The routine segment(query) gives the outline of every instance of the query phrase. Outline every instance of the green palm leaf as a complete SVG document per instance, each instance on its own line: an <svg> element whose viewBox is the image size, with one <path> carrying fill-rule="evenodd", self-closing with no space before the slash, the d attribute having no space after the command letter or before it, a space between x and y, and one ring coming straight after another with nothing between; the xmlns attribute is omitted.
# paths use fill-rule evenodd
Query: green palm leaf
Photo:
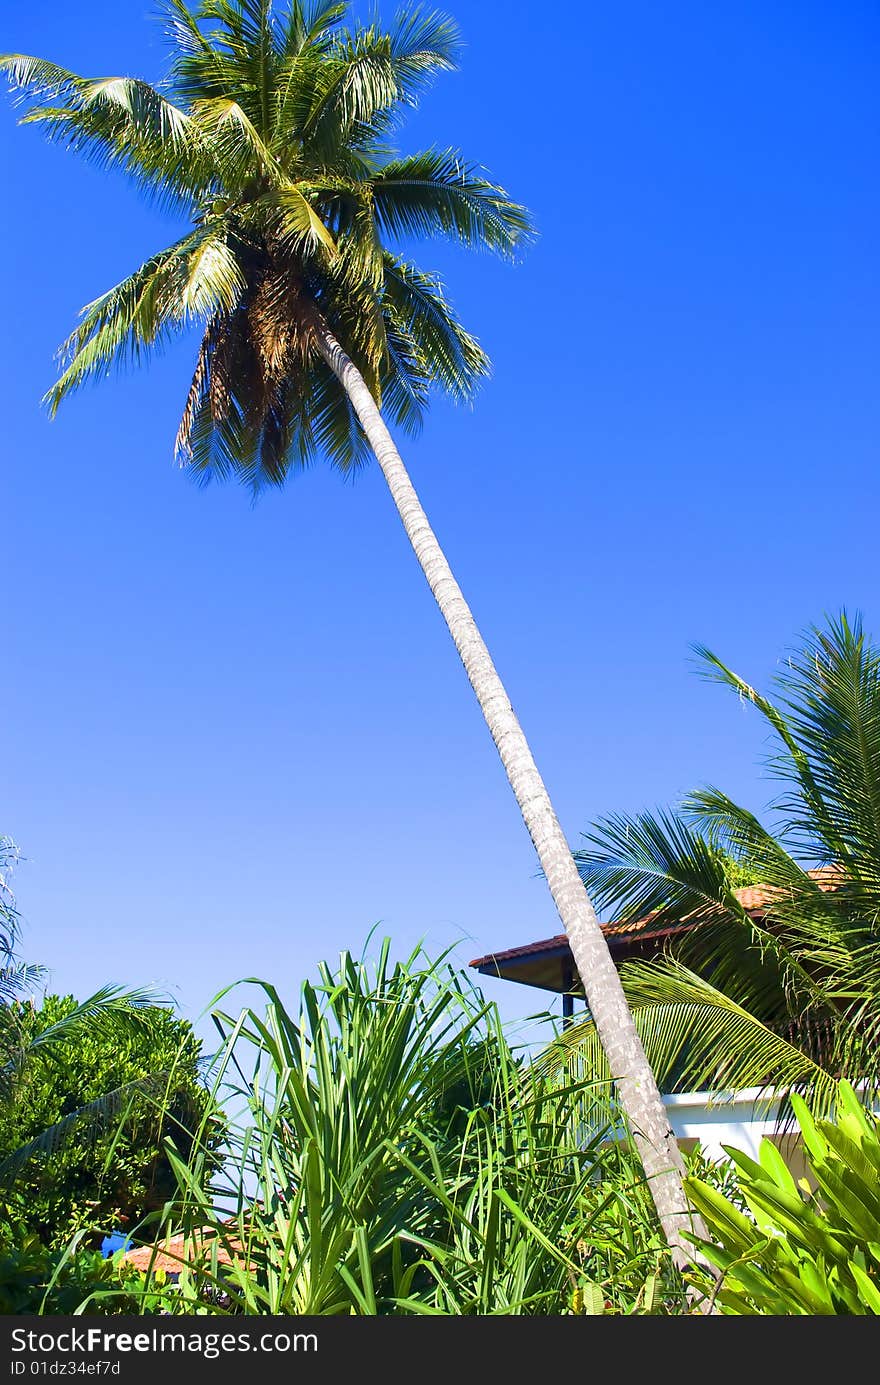
<svg viewBox="0 0 880 1385"><path fill-rule="evenodd" d="M22 124L39 124L48 138L104 167L118 167L135 177L142 188L161 202L186 212L210 189L214 175L210 159L191 116L148 83L124 76L91 81L31 57L12 55L0 58L0 67L21 100L52 99L61 105L31 105L22 119Z"/></svg>
<svg viewBox="0 0 880 1385"><path fill-rule="evenodd" d="M386 254L384 260L383 306L389 321L410 339L418 353L421 371L427 379L438 381L452 398L464 401L470 400L479 382L490 370L488 357L474 337L464 329L454 316L446 300L440 282L409 263Z"/></svg>
<svg viewBox="0 0 880 1385"><path fill-rule="evenodd" d="M744 1089L763 1089L764 1096L756 1101L756 1112L784 1102L790 1092L807 1093L820 1112L832 1112L838 1086L833 1074L723 991L674 960L651 964L627 963L620 972L634 1019L649 1059L664 1090L703 1090L715 1093L719 1102ZM587 1075L609 1078L607 1065L589 1019L567 1029L543 1055L540 1063L552 1069L564 1064L572 1080Z"/></svg>
<svg viewBox="0 0 880 1385"><path fill-rule="evenodd" d="M205 224L147 262L133 274L84 309L80 325L63 346L60 352L70 363L45 397L53 415L64 397L92 376L106 374L114 364L137 358L157 344L166 334L190 321L193 316L207 316L221 308L230 309L238 302L243 286L240 265L227 242L222 222Z"/></svg>
<svg viewBox="0 0 880 1385"><path fill-rule="evenodd" d="M426 151L387 163L371 185L375 212L381 229L391 237L404 240L442 235L454 237L469 246L480 246L505 255L511 254L531 236L533 230L531 220L523 209L512 209L503 189L486 180L477 170L465 163L458 151L447 149Z"/></svg>

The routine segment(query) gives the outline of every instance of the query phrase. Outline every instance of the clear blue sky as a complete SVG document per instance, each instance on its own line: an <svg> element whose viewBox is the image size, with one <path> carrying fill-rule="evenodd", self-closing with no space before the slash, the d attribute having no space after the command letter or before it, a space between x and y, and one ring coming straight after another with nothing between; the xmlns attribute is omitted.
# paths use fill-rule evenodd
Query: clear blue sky
<svg viewBox="0 0 880 1385"><path fill-rule="evenodd" d="M757 807L765 801L758 730L743 707L694 676L688 645L703 640L759 685L802 626L847 603L880 638L878 411L878 9L866 0L736 0L730 5L452 0L467 43L461 72L440 82L403 134L402 146L457 142L535 211L541 240L517 268L435 245L422 252L494 359L495 371L472 412L436 405L422 439L404 448L413 476L495 656L571 841L599 813L661 804L708 779ZM38 401L53 376L52 354L83 305L170 239L177 229L126 187L17 127L9 102L0 111L3 186L2 499L4 545L2 818L28 858L16 876L29 956L49 964L55 987L84 994L106 980L163 984L193 1016L220 986L245 973L268 975L291 994L320 958L360 946L376 922L403 947L423 937L433 949L459 940L462 959L559 931L556 916L479 712L375 467L350 484L319 468L253 504L243 488L196 489L171 463L172 439L191 370L195 342L182 342L146 371L88 389L49 423ZM146 0L6 6L2 44L94 75L162 73L161 31ZM487 982L509 1016L532 1007L538 993Z"/></svg>

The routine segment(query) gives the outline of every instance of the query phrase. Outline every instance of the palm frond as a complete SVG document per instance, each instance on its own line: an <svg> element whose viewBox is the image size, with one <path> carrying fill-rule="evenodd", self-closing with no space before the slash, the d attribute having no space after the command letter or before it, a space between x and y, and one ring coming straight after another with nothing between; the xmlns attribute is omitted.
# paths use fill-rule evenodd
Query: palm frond
<svg viewBox="0 0 880 1385"><path fill-rule="evenodd" d="M457 239L470 248L491 250L502 255L511 255L534 235L533 223L526 209L510 199L502 188L488 181L479 170L465 163L458 151L433 149L385 163L380 174L373 178L370 186L377 219L382 230L395 238L406 239L443 235Z"/></svg>
<svg viewBox="0 0 880 1385"><path fill-rule="evenodd" d="M235 306L245 287L245 282L235 255L222 229L218 233L208 230L191 250L186 260L185 277L179 289L179 308L185 320L193 318L205 319L221 310L229 311Z"/></svg>
<svg viewBox="0 0 880 1385"><path fill-rule="evenodd" d="M201 25L209 16L204 6L192 12L184 0L161 0L160 11L164 16L172 54L170 81L173 88L183 103L190 104L197 99L221 96L236 89L238 76L235 64L222 41L222 34L205 32Z"/></svg>
<svg viewBox="0 0 880 1385"><path fill-rule="evenodd" d="M781 837L766 827L754 813L738 804L716 786L707 785L686 795L681 806L682 816L711 842L718 844L735 858L748 864L757 879L763 881L768 870L785 873L798 880L804 875L804 870L786 850Z"/></svg>
<svg viewBox="0 0 880 1385"><path fill-rule="evenodd" d="M257 128L239 102L228 96L214 96L197 99L191 106L192 118L206 144L210 146L215 168L224 192L233 197L243 196L252 185L274 187L286 181L284 172Z"/></svg>
<svg viewBox="0 0 880 1385"><path fill-rule="evenodd" d="M675 961L659 963L627 963L621 970L621 980L649 1061L664 1091L706 1090L719 1105L741 1090L762 1089L765 1101L784 1101L792 1091L807 1095L821 1113L833 1110L837 1087L836 1076L800 1046L781 1036L720 988ZM545 1067L565 1066L571 1077L608 1077L607 1065L594 1028L589 1019L569 1027L540 1058Z"/></svg>
<svg viewBox="0 0 880 1385"><path fill-rule="evenodd" d="M370 454L370 448L350 401L331 371L322 364L315 367L314 387L310 397L311 429L317 448L342 474L349 474L365 464Z"/></svg>
<svg viewBox="0 0 880 1385"><path fill-rule="evenodd" d="M336 148L348 142L354 128L369 130L377 114L392 107L399 92L388 38L371 27L340 38L332 50L314 71L314 84L309 111L302 122L302 140L331 158Z"/></svg>
<svg viewBox="0 0 880 1385"><path fill-rule="evenodd" d="M219 21L209 36L213 47L224 55L243 99L243 104L256 128L266 133L264 118L268 113L266 100L271 84L280 32L273 14L271 0L204 0L195 18Z"/></svg>
<svg viewBox="0 0 880 1385"><path fill-rule="evenodd" d="M417 436L421 430L432 381L416 338L386 310L386 333L387 363L380 376L384 414L411 436Z"/></svg>
<svg viewBox="0 0 880 1385"><path fill-rule="evenodd" d="M211 158L190 115L146 82L124 76L88 80L36 59L13 55L0 60L10 82L20 88L21 100L61 99L62 105L33 105L22 118L22 124L39 124L47 138L103 167L118 167L133 176L141 187L163 203L187 210L211 188L213 173Z"/></svg>
<svg viewBox="0 0 880 1385"><path fill-rule="evenodd" d="M642 1007L665 1073L684 1060L687 1023L693 1029L685 1072L693 1082L718 1082L726 1071L729 1084L757 1085L760 1067L778 1065L773 1081L828 1092L825 1076L848 1076L874 1090L880 1082L880 866L880 654L865 638L860 619L850 621L845 613L822 629L812 628L777 673L775 701L763 696L707 649L697 646L705 674L756 707L774 732L777 747L768 767L787 789L773 806L773 828L712 785L689 795L679 813L600 821L579 856L582 874L602 906L620 909L625 919L647 915L646 938L652 925L680 920L688 926L669 935L663 960L623 969L632 998ZM733 884L744 869L761 886L757 904L746 910ZM723 1024L701 1011L700 986L716 991L713 1014L723 1012ZM779 1042L790 1043L806 1065L799 1077L796 1060ZM725 1042L730 1048L729 1067L723 1068Z"/></svg>
<svg viewBox="0 0 880 1385"><path fill-rule="evenodd" d="M573 854L581 877L600 911L610 907L622 921L645 920L645 933L685 922L690 926L673 940L676 951L721 983L739 987L744 1002L766 1007L773 997L791 1006L826 1005L827 997L795 948L744 908L731 881L725 859L712 841L696 833L681 815L664 811L632 817L614 816L601 820L584 839L591 845Z"/></svg>
<svg viewBox="0 0 880 1385"><path fill-rule="evenodd" d="M200 346L196 365L175 442L175 455L184 467L193 457L198 426L204 411L207 410L209 424L211 414L209 392L215 348L223 332L228 330L227 314L217 314L207 325Z"/></svg>
<svg viewBox="0 0 880 1385"><path fill-rule="evenodd" d="M838 859L851 879L862 879L880 903L880 653L868 644L859 618L851 623L844 613L824 630L814 628L807 633L800 648L790 656L776 680L793 740L807 763L833 828L823 846L832 859ZM796 825L815 836L815 825L800 821Z"/></svg>
<svg viewBox="0 0 880 1385"><path fill-rule="evenodd" d="M600 913L613 906L615 916L622 921L638 921L650 915L658 928L688 917L710 916L725 908L737 912L740 908L718 853L677 814L662 810L633 816L613 815L600 819L591 832L581 834L586 845L573 853L581 878Z"/></svg>
<svg viewBox="0 0 880 1385"><path fill-rule="evenodd" d="M270 282L263 293L246 300L233 315L216 317L205 332L178 439L178 452L184 466L202 482L233 474L255 491L265 484L282 484L291 470L308 465L319 452L318 428L328 448L333 447L332 462L345 467L353 463L352 415L344 408L345 442L341 443L339 424L342 394L333 376L333 389L324 375L297 353L305 349L305 340L285 335L275 318L277 303ZM362 455L363 445L358 425L357 451ZM330 427L331 412L337 426Z"/></svg>
<svg viewBox="0 0 880 1385"><path fill-rule="evenodd" d="M12 873L21 856L20 850L12 838L6 835L0 835L0 963L8 967L15 962L15 950L19 939L20 920L10 882Z"/></svg>
<svg viewBox="0 0 880 1385"><path fill-rule="evenodd" d="M0 70L19 94L19 100L54 98L61 96L76 96L85 79L70 71L48 61L32 56L20 54L2 54L0 58Z"/></svg>
<svg viewBox="0 0 880 1385"><path fill-rule="evenodd" d="M20 962L0 967L0 1005L8 1005L26 992L33 989L46 976L46 968L40 964Z"/></svg>
<svg viewBox="0 0 880 1385"><path fill-rule="evenodd" d="M308 4L301 0L292 0L283 27L280 50L284 57L295 58L305 49L315 49L325 51L348 8L348 0L311 0Z"/></svg>
<svg viewBox="0 0 880 1385"><path fill-rule="evenodd" d="M709 680L719 682L736 692L739 697L755 706L779 738L789 758L774 762L786 774L797 781L809 814L809 831L814 832L818 826L831 847L833 857L837 857L843 846L815 778L810 760L793 734L785 716L773 703L722 662L715 654L704 646L695 644L694 651L703 664L703 676Z"/></svg>
<svg viewBox="0 0 880 1385"><path fill-rule="evenodd" d="M384 258L369 218L364 214L358 218L357 231L337 238L338 254L326 265L317 306L339 339L345 342L347 351L363 376L377 403L381 406L380 374L387 359L386 325L380 298Z"/></svg>
<svg viewBox="0 0 880 1385"><path fill-rule="evenodd" d="M285 183L251 203L245 213L245 224L254 219L269 227L281 250L294 256L298 253L307 255L322 251L332 257L338 252L336 242L309 199L315 195L312 184Z"/></svg>
<svg viewBox="0 0 880 1385"><path fill-rule="evenodd" d="M206 223L151 260L83 310L80 324L58 353L70 362L45 398L53 415L63 398L92 376L107 374L113 365L141 357L144 352L158 343L166 333L197 316L209 316L221 308L232 310L242 292L243 280L235 257L228 245L222 223Z"/></svg>
<svg viewBox="0 0 880 1385"><path fill-rule="evenodd" d="M455 400L466 401L471 399L481 379L488 374L490 366L488 357L476 339L461 326L447 302L440 281L420 270L413 264L386 253L384 257L383 306L393 326L417 347L418 357L417 373L436 384ZM419 393L418 382L414 393Z"/></svg>
<svg viewBox="0 0 880 1385"><path fill-rule="evenodd" d="M22 1062L37 1055L51 1059L57 1049L61 1048L86 1027L91 1034L108 1033L112 1035L140 1030L148 1020L147 1011L162 1000L154 990L148 987L127 989L113 985L106 985L80 1003L63 1018L48 1026L38 1034L29 1038L24 1049L12 1055L0 1067L0 1073L7 1075L20 1067Z"/></svg>
<svg viewBox="0 0 880 1385"><path fill-rule="evenodd" d="M398 98L411 106L422 92L438 72L455 70L458 66L462 45L460 30L454 19L440 11L421 6L415 6L401 11L390 33L390 53L398 88Z"/></svg>

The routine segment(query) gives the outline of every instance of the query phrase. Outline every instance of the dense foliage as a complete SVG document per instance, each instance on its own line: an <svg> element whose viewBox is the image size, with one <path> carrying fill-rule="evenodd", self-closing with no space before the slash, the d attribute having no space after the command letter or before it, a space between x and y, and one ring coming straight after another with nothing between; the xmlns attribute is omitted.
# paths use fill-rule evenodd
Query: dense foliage
<svg viewBox="0 0 880 1385"><path fill-rule="evenodd" d="M107 1259L98 1251L84 1250L77 1245L59 1250L50 1250L35 1235L25 1235L12 1242L0 1244L0 1315L30 1314L115 1313L149 1312L151 1306L159 1307L159 1297L145 1294L142 1276L127 1264L121 1254Z"/></svg>
<svg viewBox="0 0 880 1385"><path fill-rule="evenodd" d="M706 1258L723 1272L714 1293L723 1311L735 1314L785 1315L880 1314L880 1119L867 1114L849 1084L840 1083L836 1120L815 1120L800 1097L793 1097L807 1158L806 1176L796 1181L773 1142L762 1141L759 1164L735 1149L728 1150L737 1170L737 1199L730 1199L699 1178L688 1179L689 1194L701 1211L714 1240L701 1245Z"/></svg>
<svg viewBox="0 0 880 1385"><path fill-rule="evenodd" d="M47 996L40 1005L18 1000L0 1009L0 1061L14 1072L0 1105L0 1229L17 1241L32 1234L48 1245L62 1246L76 1230L89 1228L94 1245L112 1228L132 1227L147 1213L160 1207L176 1186L162 1143L168 1135L185 1155L210 1101L199 1069L200 1047L189 1024L159 1005L141 1011L135 1028L79 1026L44 1052L34 1041L78 1012L73 997Z"/></svg>
<svg viewBox="0 0 880 1385"><path fill-rule="evenodd" d="M374 968L345 954L337 971L322 967L320 983L303 985L298 1012L292 1016L273 987L265 985L266 1007L218 1017L228 1036L219 1060L217 1093L236 1114L223 1175L213 1174L199 1149L188 1164L175 1160L181 1191L171 1221L188 1229L180 1282L171 1308L183 1312L206 1300L235 1313L557 1314L575 1311L668 1311L682 1300L635 1156L626 1146L608 1141L595 1091L549 1081L512 1052L495 1011L455 968L416 955L392 964L386 942Z"/></svg>
<svg viewBox="0 0 880 1385"><path fill-rule="evenodd" d="M144 1274L83 1249L83 1237L52 1251L21 1229L0 1248L0 1312L458 1315L689 1314L710 1300L728 1314L880 1313L880 1119L867 1114L849 1085L838 1085L836 1119L818 1120L793 1096L806 1151L806 1178L797 1180L768 1140L757 1163L731 1148L731 1164L711 1166L697 1156L685 1185L713 1238L698 1247L720 1281L696 1262L689 1275L691 1300L673 1268L635 1155L617 1127L607 1085L583 1078L576 1083L511 1048L494 1009L455 967L417 954L394 964L386 942L373 966L344 954L337 969L322 966L318 983L304 983L295 1015L272 986L261 982L265 1005L215 1013L226 1039L215 1061L213 1096L229 1113L222 1150L209 1119L203 1119L189 1147L166 1148L163 1213L141 1229L143 1241L176 1256L177 1275L152 1267ZM131 1132L123 1121L115 1143L101 1130L81 1152L94 1168L103 1157L104 1191L132 1184ZM158 1011L155 1038L192 1062L197 1051L182 1022ZM69 1169L64 1148L48 1154L44 1170L60 1182ZM168 1123L175 1084L168 1084L164 1106Z"/></svg>

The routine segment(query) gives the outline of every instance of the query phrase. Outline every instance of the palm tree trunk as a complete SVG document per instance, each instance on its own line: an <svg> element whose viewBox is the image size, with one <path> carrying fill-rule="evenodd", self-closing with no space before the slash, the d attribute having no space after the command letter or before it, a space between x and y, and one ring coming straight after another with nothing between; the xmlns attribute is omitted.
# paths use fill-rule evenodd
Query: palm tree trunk
<svg viewBox="0 0 880 1385"><path fill-rule="evenodd" d="M684 1228L708 1236L698 1217L689 1209L681 1180L685 1166L652 1071L637 1032L611 955L525 736L474 619L424 511L401 458L364 379L319 315L313 323L317 348L344 388L377 458L419 563L444 617L493 738L530 835L566 933L595 1025L617 1087L620 1103L632 1131L664 1233L679 1267L693 1262L693 1251L680 1234Z"/></svg>

